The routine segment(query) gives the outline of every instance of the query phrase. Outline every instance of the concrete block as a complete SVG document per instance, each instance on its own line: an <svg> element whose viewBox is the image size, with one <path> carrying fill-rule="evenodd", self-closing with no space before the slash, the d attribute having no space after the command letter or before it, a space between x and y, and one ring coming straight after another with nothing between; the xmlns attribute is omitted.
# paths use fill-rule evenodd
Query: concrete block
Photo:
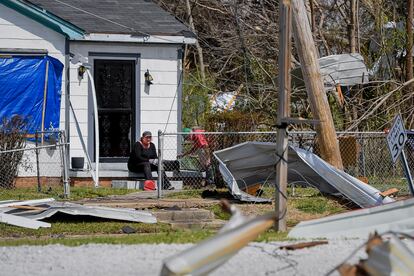
<svg viewBox="0 0 414 276"><path fill-rule="evenodd" d="M197 230L204 229L217 230L221 228L225 225L226 221L218 220L206 220L204 221L197 221L190 222L192 221L186 222L170 222L169 224L171 225L172 229L188 229Z"/></svg>
<svg viewBox="0 0 414 276"><path fill-rule="evenodd" d="M119 180L112 180L112 188L132 189L143 189L143 182L142 184L142 188L141 187L140 183L141 181Z"/></svg>
<svg viewBox="0 0 414 276"><path fill-rule="evenodd" d="M208 210L192 208L193 209L171 210L161 210L152 212L154 216L156 216L159 221L163 221L188 222L192 222L196 221L197 222L205 220L210 220L214 219L214 213Z"/></svg>

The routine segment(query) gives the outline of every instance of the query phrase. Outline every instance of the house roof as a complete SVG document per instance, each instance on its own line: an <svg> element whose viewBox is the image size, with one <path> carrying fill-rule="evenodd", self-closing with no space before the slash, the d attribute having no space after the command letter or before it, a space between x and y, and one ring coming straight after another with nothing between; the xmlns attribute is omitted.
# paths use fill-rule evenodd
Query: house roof
<svg viewBox="0 0 414 276"><path fill-rule="evenodd" d="M21 0L22 2L39 7L68 22L83 30L87 33L110 34L127 34L137 36L145 36L154 35L173 36L196 37L186 26L156 4L151 0L51 0Z"/></svg>
<svg viewBox="0 0 414 276"><path fill-rule="evenodd" d="M32 5L27 5L26 3L16 0L2 0L0 3L24 15L29 17L34 20L46 26L51 29L68 37L71 39L79 39L84 37L84 31L76 26L66 21L61 19L50 13L36 6Z"/></svg>

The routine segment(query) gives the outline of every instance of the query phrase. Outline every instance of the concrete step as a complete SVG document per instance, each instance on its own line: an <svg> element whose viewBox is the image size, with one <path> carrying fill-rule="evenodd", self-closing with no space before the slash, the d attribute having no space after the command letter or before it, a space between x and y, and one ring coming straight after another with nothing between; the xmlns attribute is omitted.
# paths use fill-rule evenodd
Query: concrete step
<svg viewBox="0 0 414 276"><path fill-rule="evenodd" d="M117 180L115 179L111 181L111 187L114 188L132 189L136 189L143 190L144 188L144 184L145 180ZM170 183L173 188L178 191L183 189L183 181L172 181L171 179ZM154 180L156 190L158 187L157 180Z"/></svg>
<svg viewBox="0 0 414 276"><path fill-rule="evenodd" d="M129 171L127 167L127 163L100 163L99 168L99 173L100 177L127 178L142 178L143 174L141 173L134 173ZM172 178L205 178L205 172L183 170L179 171L165 171L167 177ZM92 172L87 169L76 170L72 169L69 170L69 177L91 177L91 173L94 173L95 164L93 163ZM157 176L157 172L152 172L152 176L156 178Z"/></svg>
<svg viewBox="0 0 414 276"><path fill-rule="evenodd" d="M208 210L203 209L191 208L185 208L187 209L175 210L163 210L153 211L152 214L157 217L157 220L161 222L196 222L206 220L212 220L215 218L213 212Z"/></svg>
<svg viewBox="0 0 414 276"><path fill-rule="evenodd" d="M206 229L217 230L223 227L224 225L227 221L223 220L214 219L214 220L193 221L181 222L168 222L174 230L175 229L190 229L195 230Z"/></svg>

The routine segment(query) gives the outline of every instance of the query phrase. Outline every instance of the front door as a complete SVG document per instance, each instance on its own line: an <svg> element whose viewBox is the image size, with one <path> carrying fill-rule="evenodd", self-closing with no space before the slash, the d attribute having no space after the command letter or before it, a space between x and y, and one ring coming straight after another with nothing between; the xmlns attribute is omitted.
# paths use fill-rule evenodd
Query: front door
<svg viewBox="0 0 414 276"><path fill-rule="evenodd" d="M94 77L96 89L98 109L99 127L100 157L100 161L105 162L122 162L126 160L130 152L132 141L135 141L135 60L116 60L94 59Z"/></svg>

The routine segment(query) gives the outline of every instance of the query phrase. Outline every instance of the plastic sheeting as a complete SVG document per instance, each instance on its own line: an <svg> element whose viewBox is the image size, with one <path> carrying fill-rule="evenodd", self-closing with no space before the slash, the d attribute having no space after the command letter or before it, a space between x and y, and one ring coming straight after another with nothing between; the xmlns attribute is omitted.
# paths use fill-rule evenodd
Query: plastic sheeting
<svg viewBox="0 0 414 276"><path fill-rule="evenodd" d="M55 128L59 127L60 112L61 90L63 64L56 59L49 56L13 56L11 57L0 57L0 119L6 118L10 119L15 116L19 116L28 123L28 133L33 134L38 130L42 130L42 119L44 119L43 125L45 129Z"/></svg>

